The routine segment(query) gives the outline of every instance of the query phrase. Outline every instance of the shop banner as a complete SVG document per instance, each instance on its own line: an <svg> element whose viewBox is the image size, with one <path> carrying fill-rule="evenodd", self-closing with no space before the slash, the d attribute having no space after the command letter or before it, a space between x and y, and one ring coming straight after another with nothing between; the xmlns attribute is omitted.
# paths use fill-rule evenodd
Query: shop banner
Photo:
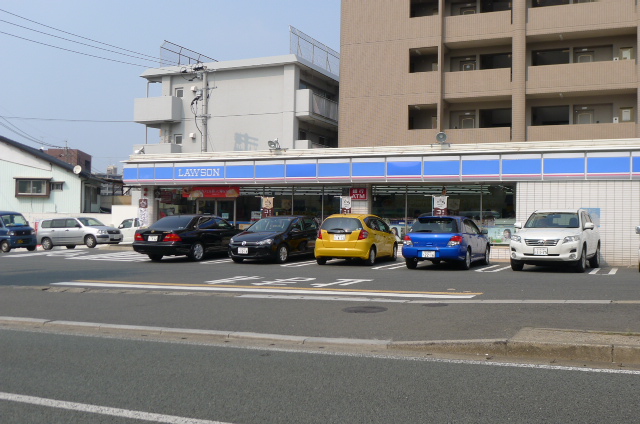
<svg viewBox="0 0 640 424"><path fill-rule="evenodd" d="M350 198L354 200L368 200L368 195L367 188L350 188Z"/></svg>
<svg viewBox="0 0 640 424"><path fill-rule="evenodd" d="M224 186L220 187L212 186L209 187L206 186L202 187L187 187L183 188L182 193L182 197L191 199L198 198L234 198L239 197L240 193L240 187L234 187Z"/></svg>
<svg viewBox="0 0 640 424"><path fill-rule="evenodd" d="M274 215L274 198L272 197L262 197L262 217L269 217Z"/></svg>
<svg viewBox="0 0 640 424"><path fill-rule="evenodd" d="M447 200L448 196L433 196L433 212L434 216L439 216L448 215L447 204Z"/></svg>
<svg viewBox="0 0 640 424"><path fill-rule="evenodd" d="M352 202L352 198L349 196L342 196L341 199L341 213L351 213Z"/></svg>

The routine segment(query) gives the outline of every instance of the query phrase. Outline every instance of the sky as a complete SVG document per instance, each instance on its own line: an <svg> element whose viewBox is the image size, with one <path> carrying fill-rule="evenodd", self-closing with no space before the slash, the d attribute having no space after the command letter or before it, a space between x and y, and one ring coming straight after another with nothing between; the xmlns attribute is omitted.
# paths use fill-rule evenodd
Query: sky
<svg viewBox="0 0 640 424"><path fill-rule="evenodd" d="M0 98L0 135L35 148L58 146L79 149L93 156L92 172L105 172L108 165L116 165L122 173L123 162L132 154L134 144L145 144L145 125L133 122L134 98L146 97L146 80L139 76L147 69L157 67L161 44L166 40L220 61L275 56L289 54L289 25L293 26L336 51L340 51L340 0L184 0L180 2L164 0L1 0L0 5L0 78L3 88Z"/></svg>

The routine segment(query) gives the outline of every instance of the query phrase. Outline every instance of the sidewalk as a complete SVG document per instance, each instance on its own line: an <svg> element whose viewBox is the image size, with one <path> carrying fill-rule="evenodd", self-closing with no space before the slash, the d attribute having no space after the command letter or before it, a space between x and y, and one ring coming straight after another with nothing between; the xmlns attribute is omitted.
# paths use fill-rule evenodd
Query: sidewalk
<svg viewBox="0 0 640 424"><path fill-rule="evenodd" d="M519 360L543 360L552 362L565 361L574 361L622 366L640 366L640 334L628 333L600 332L560 329L525 328L509 339L412 341L408 342L388 340L312 337L214 330L188 329L51 320L15 317L0 317L0 327L12 328L29 327L59 332L84 334L91 333L118 334L148 339L152 337L204 342L241 342L282 348L300 346L319 348L379 349L397 353L450 354L486 359Z"/></svg>

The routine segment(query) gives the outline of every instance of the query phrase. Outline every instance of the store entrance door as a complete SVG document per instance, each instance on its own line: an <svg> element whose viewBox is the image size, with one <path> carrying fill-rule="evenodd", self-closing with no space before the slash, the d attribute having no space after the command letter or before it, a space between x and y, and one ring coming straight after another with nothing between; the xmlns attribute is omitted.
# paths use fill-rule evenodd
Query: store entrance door
<svg viewBox="0 0 640 424"><path fill-rule="evenodd" d="M213 199L199 198L196 202L196 212L218 216L229 221L235 225L236 217L236 199Z"/></svg>

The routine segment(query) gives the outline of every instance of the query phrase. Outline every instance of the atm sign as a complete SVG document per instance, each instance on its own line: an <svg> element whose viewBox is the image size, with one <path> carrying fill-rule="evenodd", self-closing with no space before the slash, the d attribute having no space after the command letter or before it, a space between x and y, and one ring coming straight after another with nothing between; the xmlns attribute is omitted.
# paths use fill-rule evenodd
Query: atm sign
<svg viewBox="0 0 640 424"><path fill-rule="evenodd" d="M350 188L350 195L351 199L356 200L368 200L368 195L367 188Z"/></svg>

